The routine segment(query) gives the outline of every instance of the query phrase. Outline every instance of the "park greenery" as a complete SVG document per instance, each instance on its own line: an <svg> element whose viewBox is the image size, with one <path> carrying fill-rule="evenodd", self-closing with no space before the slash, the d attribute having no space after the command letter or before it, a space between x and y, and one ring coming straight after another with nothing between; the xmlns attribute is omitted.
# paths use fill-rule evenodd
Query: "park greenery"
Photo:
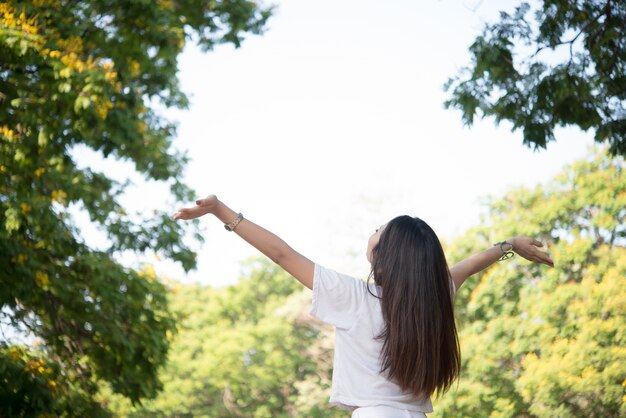
<svg viewBox="0 0 626 418"><path fill-rule="evenodd" d="M195 224L174 223L165 212L127 213L119 202L128 185L77 160L77 149L88 148L106 159L125 161L148 181L160 182L170 189L168 207L196 196L181 180L187 158L172 147L177 127L160 116L161 108L185 108L188 102L177 81L177 57L190 39L207 50L222 42L238 46L248 34L261 33L272 10L252 1L148 0L95 1L31 0L0 2L0 325L7 334L0 335L0 416L271 417L344 417L346 413L327 404L332 366L332 330L308 316L310 294L280 269L263 259L249 262L238 284L224 288L182 284L158 277L151 266L125 266L118 261L123 254L155 253L191 269L196 263L190 239L202 241ZM451 106L461 108L470 124L477 110L524 129L525 141L541 147L554 136L553 128L567 124L596 130L596 140L609 143L544 184L531 189L515 189L486 203L484 222L445 246L451 263L510 235L532 235L550 244L555 269L526 264L517 258L495 265L470 279L458 294L456 305L463 358L463 374L458 385L435 402L435 416L493 417L626 416L626 208L626 183L623 134L624 67L623 28L613 23L625 14L622 2L603 2L543 2L536 50L553 49L572 31L583 44L571 41L573 54L567 63L552 67L526 61L528 75L510 63L515 40L532 41L533 25L524 25L529 6L522 5L514 15L502 15L502 23L487 28L471 49L478 65L469 81L453 80ZM90 248L75 221L76 212L83 212L108 236L108 248Z"/></svg>
<svg viewBox="0 0 626 418"><path fill-rule="evenodd" d="M222 42L239 46L246 34L261 32L271 11L247 0L215 1L185 0L169 1L28 0L0 2L0 239L0 319L3 328L31 336L30 347L12 345L10 334L0 341L0 416L33 416L45 412L51 415L96 416L108 413L94 397L102 381L133 402L155 395L161 385L156 370L167 356L170 335L175 331L175 321L167 305L168 288L148 269L132 268L118 263L120 254L152 252L181 264L187 271L195 266L196 257L185 237L200 239L197 228L173 222L165 211L127 213L118 200L129 184L81 163L76 157L81 148L91 150L103 158L126 162L145 180L163 183L170 190L169 203L192 199L193 193L181 180L187 158L172 147L177 127L157 113L165 107L184 108L188 104L177 79L177 58L190 38L206 50ZM95 249L86 244L74 219L77 212L84 214L108 236L108 248Z"/></svg>
<svg viewBox="0 0 626 418"><path fill-rule="evenodd" d="M555 129L564 126L575 126L585 131L591 129L597 142L608 143L610 154L626 156L626 13L626 2L610 0L543 0L534 2L522 2L512 13L502 12L497 23L487 25L470 47L471 63L447 83L446 88L450 94L445 106L461 110L464 123L471 125L476 117L493 117L497 123L505 121L511 124L513 130L522 130L524 144L536 149L546 148L547 143L555 139Z"/></svg>
<svg viewBox="0 0 626 418"><path fill-rule="evenodd" d="M486 203L483 223L444 245L451 264L508 236L531 235L545 242L556 264L553 269L517 258L496 264L469 279L459 291L455 305L463 359L462 375L457 385L434 402L434 417L615 417L626 414L626 163L599 150L585 160L574 163L550 181L532 188L513 188L503 196L493 197ZM137 407L105 387L100 396L117 415L135 417L347 417L347 412L328 405L332 360L333 331L308 315L311 293L268 260L255 260L245 266L240 282L220 290L208 286L176 284L170 293L171 308L179 318L169 360L160 373L165 389L155 398Z"/></svg>

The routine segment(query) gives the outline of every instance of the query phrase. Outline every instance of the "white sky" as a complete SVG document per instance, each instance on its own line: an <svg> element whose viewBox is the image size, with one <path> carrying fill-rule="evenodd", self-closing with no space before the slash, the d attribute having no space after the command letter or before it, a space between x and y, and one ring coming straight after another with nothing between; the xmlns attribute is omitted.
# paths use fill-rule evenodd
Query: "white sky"
<svg viewBox="0 0 626 418"><path fill-rule="evenodd" d="M190 43L179 61L182 89L190 95L191 110L167 113L180 122L176 147L188 151L192 159L185 174L186 180L201 196L214 193L230 207L271 230L312 260L361 277L369 271L364 255L368 234L392 217L405 213L421 217L447 240L478 222L481 197L502 194L509 186L532 185L548 180L565 165L586 156L592 136L573 129L559 130L556 143L537 153L521 145L521 133L511 133L508 125L494 126L493 120L478 121L471 129L462 126L460 112L443 109L445 80L469 62L468 47L485 23L495 21L499 9L511 11L517 1L396 0L392 1L346 0L281 0L264 36L248 38L238 50L226 45L204 55ZM207 242L199 249L199 269L188 274L166 262L158 262L158 271L173 278L219 286L237 281L242 260L259 253L234 235L227 233L215 218L203 220ZM163 189L141 184L123 200L130 208L163 208ZM97 236L85 228L85 239ZM86 154L83 161L94 164ZM131 175L126 169L120 177Z"/></svg>

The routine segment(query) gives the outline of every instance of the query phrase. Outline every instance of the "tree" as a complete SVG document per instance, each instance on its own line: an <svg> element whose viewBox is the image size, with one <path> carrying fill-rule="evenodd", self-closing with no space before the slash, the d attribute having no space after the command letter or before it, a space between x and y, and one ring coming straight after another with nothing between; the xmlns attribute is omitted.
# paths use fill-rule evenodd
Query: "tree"
<svg viewBox="0 0 626 418"><path fill-rule="evenodd" d="M623 416L626 412L624 378L626 374L626 291L624 285L626 269L626 165L621 158L598 153L591 160L575 163L550 182L532 189L520 188L490 202L484 225L469 231L452 245L453 262L472 251L471 247L481 248L503 236L522 235L536 236L548 243L556 266L550 270L515 258L508 262L498 263L471 279L460 289L456 304L463 361L462 374L458 387L445 395L435 406L436 416L484 416L529 417L578 416L594 417Z"/></svg>
<svg viewBox="0 0 626 418"><path fill-rule="evenodd" d="M576 126L585 131L592 128L595 132L595 141L608 143L610 154L626 156L626 28L623 24L626 19L626 5L623 1L603 0L542 0L534 10L528 3L521 3L512 14L501 12L499 23L487 25L470 47L471 64L447 82L445 89L451 93L444 106L461 110L463 121L468 125L472 124L475 116L494 117L496 122L510 121L513 130L522 130L523 143L536 149L546 148L547 143L555 139L555 128L561 126Z"/></svg>
<svg viewBox="0 0 626 418"><path fill-rule="evenodd" d="M103 1L31 0L0 2L0 320L12 328L27 331L40 338L39 348L11 347L7 337L0 344L2 415L20 416L63 409L82 416L95 416L98 406L92 398L99 378L109 383L115 391L135 401L154 394L160 386L156 371L165 358L168 346L167 335L174 325L166 303L166 287L149 271L137 271L116 261L117 253L153 251L181 263L186 270L195 267L195 255L183 239L185 227L170 220L166 212L128 214L118 201L126 186L88 167L82 169L73 152L79 146L87 147L108 158L132 162L136 171L149 180L165 182L170 188L173 199L188 201L194 193L180 181L187 158L172 147L176 126L158 115L156 108L187 106L187 101L177 82L177 58L187 40L192 38L207 50L220 43L240 44L246 33L260 33L272 10L247 0L219 1L181 0L146 1L134 0ZM87 247L70 213L82 209L107 235L110 241L105 252ZM51 366L20 367L40 360ZM81 398L86 409L70 405ZM188 231L200 239L195 227Z"/></svg>
<svg viewBox="0 0 626 418"><path fill-rule="evenodd" d="M262 418L287 417L343 417L346 413L328 404L332 357L332 342L333 330L309 316L310 293L279 267L265 259L246 265L246 271L237 284L221 289L195 285L178 285L172 295L172 308L180 316L179 331L172 344L172 354L162 372L164 390L154 399L134 407L118 396L102 393L118 416L134 417L169 416L249 417Z"/></svg>

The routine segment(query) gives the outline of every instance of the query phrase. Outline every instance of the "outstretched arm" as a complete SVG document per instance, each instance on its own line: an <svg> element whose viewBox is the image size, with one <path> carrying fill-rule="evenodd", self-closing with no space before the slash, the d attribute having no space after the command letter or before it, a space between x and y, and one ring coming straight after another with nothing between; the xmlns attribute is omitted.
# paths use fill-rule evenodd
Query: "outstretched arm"
<svg viewBox="0 0 626 418"><path fill-rule="evenodd" d="M503 254L502 250L499 246L495 246L476 254L475 254L453 266L450 270L450 273L457 289L459 288L468 277L483 270L497 261ZM540 242L528 237L515 237L505 241L512 245L512 250L522 257L531 261L545 264L549 266L553 267L553 262L547 254L538 249L544 245Z"/></svg>
<svg viewBox="0 0 626 418"><path fill-rule="evenodd" d="M309 289L313 288L314 263L293 249L283 240L271 232L244 218L235 228L234 232L284 269ZM172 217L176 220L190 220L208 214L212 214L225 224L229 224L237 218L238 214L217 199L214 194L206 198L198 200L195 207L179 209Z"/></svg>

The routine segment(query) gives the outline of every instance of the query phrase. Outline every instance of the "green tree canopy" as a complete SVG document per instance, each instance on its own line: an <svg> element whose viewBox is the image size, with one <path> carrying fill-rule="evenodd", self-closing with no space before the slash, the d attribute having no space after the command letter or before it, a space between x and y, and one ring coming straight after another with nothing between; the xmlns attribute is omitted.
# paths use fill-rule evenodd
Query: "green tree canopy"
<svg viewBox="0 0 626 418"><path fill-rule="evenodd" d="M492 200L483 226L472 229L456 240L451 249L453 261L502 237L521 235L535 236L548 243L556 266L550 270L515 258L493 266L472 278L460 289L456 304L463 361L462 373L458 388L449 392L437 403L435 416L528 417L582 416L591 417L625 416L626 412L626 236L626 165L620 157L611 158L601 152L591 160L576 163L545 185L513 190L501 199Z"/></svg>
<svg viewBox="0 0 626 418"><path fill-rule="evenodd" d="M39 349L31 352L3 341L0 353L0 415L16 416L63 409L61 398L74 415L95 416L97 407L91 399L97 378L107 381L113 389L135 401L154 394L160 385L155 369L164 361L168 346L166 335L174 327L166 302L166 287L149 272L139 272L117 263L116 254L150 250L181 263L186 270L195 267L195 255L183 240L185 227L170 220L166 212L127 213L118 201L126 186L76 160L74 149L83 145L108 158L130 162L145 179L163 182L171 188L171 200L190 200L193 192L180 181L187 158L172 147L176 126L159 116L155 108L187 106L177 80L177 58L190 38L207 50L220 43L240 44L246 33L260 33L271 11L250 1L143 0L91 1L33 0L0 2L0 320L14 329L28 331L41 339ZM105 252L88 247L70 213L81 209L110 239ZM40 388L39 395L22 396L26 386ZM85 409L77 408L77 399L83 399Z"/></svg>
<svg viewBox="0 0 626 418"><path fill-rule="evenodd" d="M608 142L610 154L626 156L626 28L623 23L626 19L626 2L610 0L542 0L533 8L527 3L521 3L512 14L501 12L499 22L487 25L470 47L471 64L447 82L446 88L451 94L445 105L462 111L463 122L471 126L475 116L493 116L496 122L507 121L512 122L512 130L522 130L524 144L536 148L545 148L548 142L555 139L555 128L561 126L577 126L583 130L594 129L596 142Z"/></svg>
<svg viewBox="0 0 626 418"><path fill-rule="evenodd" d="M237 285L219 289L195 285L177 285L171 296L173 310L180 316L179 331L172 344L172 352L162 374L164 389L155 399L144 402L141 406L132 407L128 401L104 391L102 395L119 416L137 417L164 416L193 417L197 416L216 417L267 418L290 417L344 417L346 412L327 404L332 364L332 328L323 325L309 316L310 292L275 264L263 260L251 262Z"/></svg>

